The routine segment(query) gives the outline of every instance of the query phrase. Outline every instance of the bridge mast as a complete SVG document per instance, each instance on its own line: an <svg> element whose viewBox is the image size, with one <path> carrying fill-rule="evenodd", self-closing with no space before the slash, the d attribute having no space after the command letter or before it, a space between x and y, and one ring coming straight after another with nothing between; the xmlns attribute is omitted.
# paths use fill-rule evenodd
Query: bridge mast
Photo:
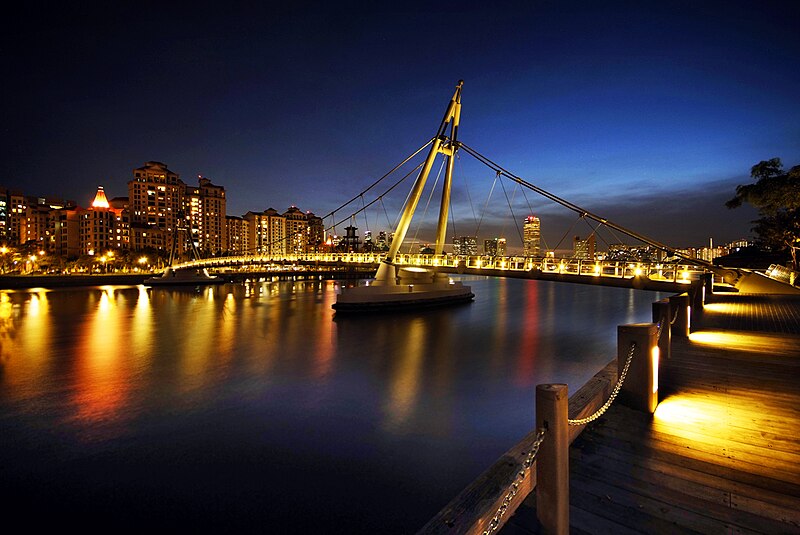
<svg viewBox="0 0 800 535"><path fill-rule="evenodd" d="M460 102L463 80L459 80L455 92L448 106L423 166L413 186L394 235L391 245L386 257L380 265L377 272L374 284L378 285L387 284L394 284L396 273L393 262L404 240L434 161L437 154L442 153L449 157L442 200L442 208L440 213L437 231L436 254L441 254L445 239L452 175L453 162L456 150L455 138L460 114ZM451 138L446 137L447 125L451 124Z"/></svg>

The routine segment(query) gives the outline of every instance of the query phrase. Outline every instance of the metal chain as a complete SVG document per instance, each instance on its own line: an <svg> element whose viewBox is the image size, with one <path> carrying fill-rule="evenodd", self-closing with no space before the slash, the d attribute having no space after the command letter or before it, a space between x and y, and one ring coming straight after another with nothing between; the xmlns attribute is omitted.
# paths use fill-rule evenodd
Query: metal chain
<svg viewBox="0 0 800 535"><path fill-rule="evenodd" d="M528 454L522 464L522 469L518 471L515 480L510 486L502 502L488 526L483 532L483 535L488 535L496 531L500 526L500 521L507 511L520 486L531 466L539 450L540 446L544 439L546 429L540 428Z"/></svg>
<svg viewBox="0 0 800 535"><path fill-rule="evenodd" d="M676 307L674 316L673 317L670 321L670 325L673 325L677 319L680 308L678 307Z"/></svg>
<svg viewBox="0 0 800 535"><path fill-rule="evenodd" d="M657 334L656 341L659 342L661 337L662 331L664 324L665 323L663 317L662 320L658 322L657 327Z"/></svg>
<svg viewBox="0 0 800 535"><path fill-rule="evenodd" d="M575 420L568 420L568 425L575 426L584 425L593 421L601 416L611 405L618 394L621 387L625 379L636 348L636 342L631 342L630 350L623 369L616 385L609 398L601 408L589 417Z"/></svg>

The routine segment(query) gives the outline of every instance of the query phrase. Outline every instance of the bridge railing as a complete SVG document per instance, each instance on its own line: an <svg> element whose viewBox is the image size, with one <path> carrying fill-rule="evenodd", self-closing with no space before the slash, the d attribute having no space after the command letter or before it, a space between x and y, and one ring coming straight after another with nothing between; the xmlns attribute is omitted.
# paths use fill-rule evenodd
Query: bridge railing
<svg viewBox="0 0 800 535"><path fill-rule="evenodd" d="M697 280L704 269L685 264L585 260L569 258L539 258L516 256L474 256L454 255L398 254L394 260L397 265L457 270L461 268L473 270L524 272L539 271L544 273L598 277L625 278L644 277L653 280L687 284L693 280ZM240 268L246 266L262 266L296 264L300 265L331 266L357 265L362 266L376 265L385 258L385 252L355 253L304 253L252 255L217 257L175 264L172 269L207 268Z"/></svg>

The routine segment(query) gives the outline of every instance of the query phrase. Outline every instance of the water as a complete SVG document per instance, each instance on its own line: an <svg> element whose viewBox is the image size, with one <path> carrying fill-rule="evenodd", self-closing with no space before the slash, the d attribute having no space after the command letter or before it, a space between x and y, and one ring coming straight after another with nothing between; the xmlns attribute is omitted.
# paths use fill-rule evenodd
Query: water
<svg viewBox="0 0 800 535"><path fill-rule="evenodd" d="M49 291L0 292L0 484L5 511L40 511L27 525L68 524L101 529L165 527L275 533L412 533L533 427L535 384L566 381L573 392L615 355L616 325L650 320L652 302L664 297L653 292L509 279L472 279L476 302L454 308L386 316L335 317L331 309L338 283L331 281L273 282L181 290L111 287Z"/></svg>

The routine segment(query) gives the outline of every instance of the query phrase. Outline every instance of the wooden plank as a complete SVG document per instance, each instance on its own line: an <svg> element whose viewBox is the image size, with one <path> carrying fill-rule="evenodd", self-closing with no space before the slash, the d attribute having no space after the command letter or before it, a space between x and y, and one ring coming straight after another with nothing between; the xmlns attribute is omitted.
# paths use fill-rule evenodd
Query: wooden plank
<svg viewBox="0 0 800 535"><path fill-rule="evenodd" d="M668 451L682 451L691 452L699 458L710 459L722 464L735 464L746 466L755 473L769 471L774 478L790 481L800 481L800 455L796 453L788 453L771 450L763 451L711 435L703 435L694 431L672 429L668 432L661 430L654 424L643 425L635 420L607 419L603 434L629 440L640 440L642 444Z"/></svg>
<svg viewBox="0 0 800 535"><path fill-rule="evenodd" d="M604 462L618 462L629 466L631 470L644 469L671 477L684 479L702 485L727 491L731 494L730 506L736 506L734 497L740 495L747 496L753 503L753 513L765 508L788 511L782 521L800 523L800 512L797 508L800 495L800 488L790 489L773 489L772 479L759 486L751 484L753 475L746 482L729 476L734 472L718 466L672 455L658 458L654 455L646 454L642 455L623 449L610 447L604 444L594 442L592 437L586 436L571 451L572 458L579 462L595 462L595 454Z"/></svg>
<svg viewBox="0 0 800 535"><path fill-rule="evenodd" d="M571 481L571 493L574 505L593 514L620 524L631 530L637 530L643 533L668 533L672 534L705 532L697 529L697 525L702 524L704 520L698 515L688 515L666 503L655 500L637 497L608 485L576 475ZM707 521L714 533L725 533L725 526L719 522Z"/></svg>
<svg viewBox="0 0 800 535"><path fill-rule="evenodd" d="M601 468L585 462L574 463L573 468L576 473L590 479L596 479L638 495L669 503L691 512L731 525L755 531L779 532L798 527L773 519L767 518L760 512L754 512L730 506L730 496L728 492L680 478L669 478L650 471L633 471L618 463L613 463L606 459Z"/></svg>

